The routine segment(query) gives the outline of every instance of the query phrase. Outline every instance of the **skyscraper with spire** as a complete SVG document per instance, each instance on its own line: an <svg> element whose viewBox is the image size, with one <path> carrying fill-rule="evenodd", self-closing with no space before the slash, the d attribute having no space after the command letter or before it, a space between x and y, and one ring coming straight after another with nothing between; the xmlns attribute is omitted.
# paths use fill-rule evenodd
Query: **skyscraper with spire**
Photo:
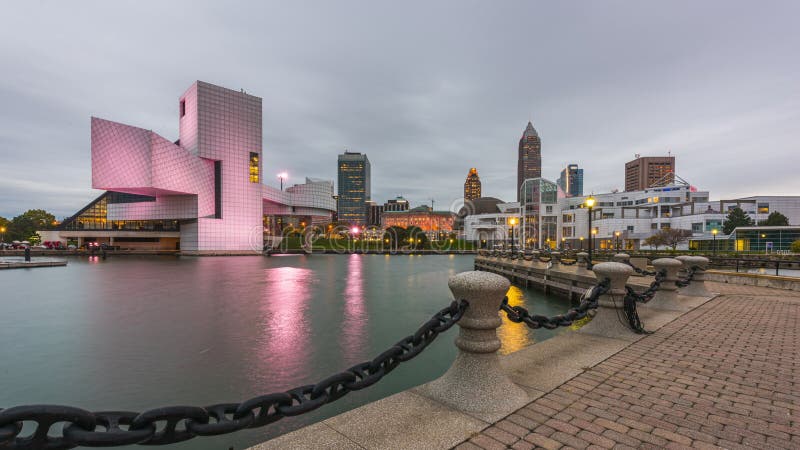
<svg viewBox="0 0 800 450"><path fill-rule="evenodd" d="M525 130L519 142L518 155L518 170L517 193L517 200L520 201L520 190L525 179L541 177L541 144L540 137L530 121L529 121Z"/></svg>

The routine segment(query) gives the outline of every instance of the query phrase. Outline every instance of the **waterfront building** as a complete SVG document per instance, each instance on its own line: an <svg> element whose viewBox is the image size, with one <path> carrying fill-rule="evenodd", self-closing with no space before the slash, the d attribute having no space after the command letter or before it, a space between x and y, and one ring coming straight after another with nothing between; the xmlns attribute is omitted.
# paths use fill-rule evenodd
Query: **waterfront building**
<svg viewBox="0 0 800 450"><path fill-rule="evenodd" d="M481 182L477 172L477 168L471 168L466 178L464 185L464 198L465 202L467 201L476 199L481 197Z"/></svg>
<svg viewBox="0 0 800 450"><path fill-rule="evenodd" d="M691 238L688 246L690 250L731 252L755 252L762 253L787 252L794 241L800 240L800 226L766 226L738 227L728 236L717 235L716 238L703 235Z"/></svg>
<svg viewBox="0 0 800 450"><path fill-rule="evenodd" d="M427 205L423 205L406 211L384 211L381 220L383 228L388 228L394 226L405 228L412 226L418 227L428 235L429 239L436 240L443 237L454 231L454 226L455 214L449 211L435 211Z"/></svg>
<svg viewBox="0 0 800 450"><path fill-rule="evenodd" d="M518 162L517 191L519 197L524 179L541 178L541 141L537 132L530 121L529 121L519 142L518 149ZM518 197L518 201L522 200Z"/></svg>
<svg viewBox="0 0 800 450"><path fill-rule="evenodd" d="M338 220L353 225L365 226L367 222L366 202L371 199L370 181L371 177L370 163L366 154L344 151L346 152L338 156Z"/></svg>
<svg viewBox="0 0 800 450"><path fill-rule="evenodd" d="M463 216L464 239L480 244L480 248L487 248L492 249L501 247L506 248L510 246L512 234L515 238L515 247L520 247L520 206L519 202L504 203L496 199L487 198L498 202L487 201L478 207L473 206L475 213Z"/></svg>
<svg viewBox="0 0 800 450"><path fill-rule="evenodd" d="M566 168L562 169L560 176L557 182L558 185L567 197L579 196L583 196L583 169L579 168L577 164L569 164Z"/></svg>
<svg viewBox="0 0 800 450"><path fill-rule="evenodd" d="M91 118L91 144L92 188L107 191L53 230L41 230L42 239L53 241L94 241L127 248L179 249L186 254L230 254L261 253L263 247L265 212L279 206L284 208L288 216L330 217L335 206L329 191L316 183L284 192L262 184L262 99L244 92L232 90L197 80L178 100L179 139L173 142L149 130L94 117Z"/></svg>
<svg viewBox="0 0 800 450"><path fill-rule="evenodd" d="M389 212L408 211L410 206L408 201L401 196L399 196L394 199L389 200L383 205L384 209L384 212Z"/></svg>
<svg viewBox="0 0 800 450"><path fill-rule="evenodd" d="M520 244L527 248L553 248L558 246L558 188L556 183L542 178L525 179L519 191L520 203L520 215L521 221L520 232Z"/></svg>
<svg viewBox="0 0 800 450"><path fill-rule="evenodd" d="M366 202L367 214L367 226L377 227L381 227L381 217L384 211L384 205L378 204L372 200Z"/></svg>
<svg viewBox="0 0 800 450"><path fill-rule="evenodd" d="M625 191L638 191L653 187L657 184L668 185L674 183L675 165L675 156L647 157L641 157L637 154L635 159L625 164Z"/></svg>

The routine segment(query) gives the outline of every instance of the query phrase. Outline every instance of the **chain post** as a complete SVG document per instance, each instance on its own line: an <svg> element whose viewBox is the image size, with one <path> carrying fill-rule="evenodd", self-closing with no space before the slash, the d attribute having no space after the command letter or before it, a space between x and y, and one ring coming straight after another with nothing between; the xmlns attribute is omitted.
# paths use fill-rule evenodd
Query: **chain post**
<svg viewBox="0 0 800 450"><path fill-rule="evenodd" d="M576 332L615 338L625 338L635 335L628 325L624 310L624 305L626 294L626 285L629 278L634 271L629 265L617 262L604 262L593 265L593 270L598 281L610 279L610 289L598 299L597 315L588 323Z"/></svg>
<svg viewBox="0 0 800 450"><path fill-rule="evenodd" d="M678 279L678 272L682 266L681 262L673 258L660 258L652 261L653 266L657 272L664 272L664 277L657 290L654 297L647 305L652 308L659 309L681 311L688 309L680 304L677 297L677 291L678 287L675 283Z"/></svg>
<svg viewBox="0 0 800 450"><path fill-rule="evenodd" d="M438 379L416 389L418 393L462 411L489 413L509 413L528 403L529 399L526 392L511 381L501 369L497 352L502 347L497 335L497 329L502 323L498 311L510 284L506 278L489 272L473 271L458 274L450 278L448 285L456 298L465 298L470 304L458 324L460 331L455 343L458 350L458 355L448 371Z"/></svg>
<svg viewBox="0 0 800 450"><path fill-rule="evenodd" d="M697 256L689 256L682 260L682 262L687 270L691 268L694 269L692 279L688 286L683 287L679 290L679 294L688 296L707 297L712 295L707 289L705 285L705 272L708 267L709 262L708 258Z"/></svg>

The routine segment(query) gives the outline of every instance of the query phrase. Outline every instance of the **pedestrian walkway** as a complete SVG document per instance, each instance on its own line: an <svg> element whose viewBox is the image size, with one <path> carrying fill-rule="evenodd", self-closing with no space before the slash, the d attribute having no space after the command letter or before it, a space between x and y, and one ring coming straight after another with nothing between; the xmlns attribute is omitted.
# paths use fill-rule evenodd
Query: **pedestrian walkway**
<svg viewBox="0 0 800 450"><path fill-rule="evenodd" d="M679 318L578 375L457 446L458 450L490 449L575 448L720 448L795 449L800 447L800 293L759 287L707 283L709 290L723 294Z"/></svg>

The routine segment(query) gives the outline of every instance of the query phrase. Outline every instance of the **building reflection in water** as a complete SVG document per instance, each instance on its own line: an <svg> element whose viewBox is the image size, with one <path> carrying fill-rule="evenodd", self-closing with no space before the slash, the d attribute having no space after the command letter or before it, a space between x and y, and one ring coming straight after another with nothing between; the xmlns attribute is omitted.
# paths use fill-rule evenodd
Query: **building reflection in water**
<svg viewBox="0 0 800 450"><path fill-rule="evenodd" d="M523 323L518 324L510 321L507 317L505 313L500 313L502 321L501 327L497 330L498 336L502 344L499 353L503 355L515 352L534 343L527 326ZM506 294L511 306L521 306L530 310L530 307L526 304L524 292L519 287L512 285Z"/></svg>
<svg viewBox="0 0 800 450"><path fill-rule="evenodd" d="M309 363L306 359L309 353L297 350L307 348L310 344L311 317L308 311L311 303L310 290L315 277L311 269L284 266L265 270L265 289L261 304L262 319L264 327L259 348L262 355L262 360L268 364L271 380L276 381L280 379L289 380L306 370Z"/></svg>
<svg viewBox="0 0 800 450"><path fill-rule="evenodd" d="M365 356L368 339L366 326L368 319L365 303L365 292L363 267L365 256L352 254L348 258L348 269L344 293L344 306L342 324L340 335L340 346L346 364L353 364L361 361Z"/></svg>

